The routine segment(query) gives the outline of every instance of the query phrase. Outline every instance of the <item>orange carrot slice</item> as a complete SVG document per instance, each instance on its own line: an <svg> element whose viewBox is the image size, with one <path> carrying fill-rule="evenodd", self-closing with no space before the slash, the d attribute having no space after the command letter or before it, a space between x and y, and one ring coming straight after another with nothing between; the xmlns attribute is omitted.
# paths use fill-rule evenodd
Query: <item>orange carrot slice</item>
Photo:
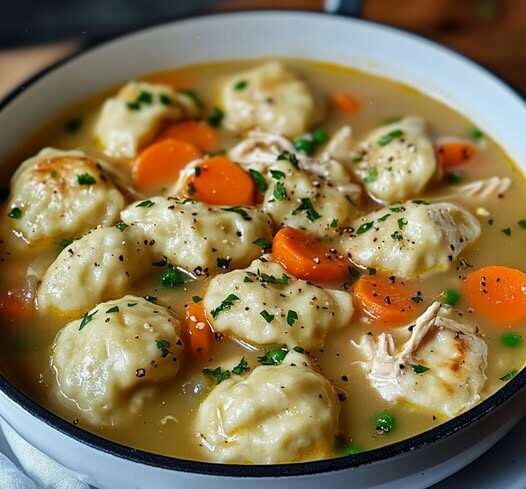
<svg viewBox="0 0 526 489"><path fill-rule="evenodd" d="M198 174L192 177L187 188L188 197L213 205L231 205L235 206L252 205L255 203L255 185L250 175L246 172L238 165L226 157L220 156L216 156L204 161L199 167Z"/></svg>
<svg viewBox="0 0 526 489"><path fill-rule="evenodd" d="M514 268L503 266L486 266L469 274L464 284L465 294L471 306L474 310L498 325L515 325L526 320L526 273Z"/></svg>
<svg viewBox="0 0 526 489"><path fill-rule="evenodd" d="M209 322L208 322L204 308L201 303L190 303L185 306L186 309L185 314L186 336L191 351L194 356L201 359L208 359L212 350L214 338Z"/></svg>
<svg viewBox="0 0 526 489"><path fill-rule="evenodd" d="M472 160L477 155L478 151L475 145L467 141L462 140L451 140L438 144L437 149L437 154L439 162L443 168L447 168L459 166Z"/></svg>
<svg viewBox="0 0 526 489"><path fill-rule="evenodd" d="M405 284L379 276L362 276L356 283L354 287L354 292L357 305L366 315L372 319L374 323L391 326L398 326L410 322L418 313L421 308L411 299L412 293Z"/></svg>
<svg viewBox="0 0 526 489"><path fill-rule="evenodd" d="M132 175L135 187L142 192L152 192L158 190L175 182L182 168L189 162L201 157L201 152L193 145L187 142L176 140L172 138L168 138L154 143L142 151L137 158L133 166Z"/></svg>
<svg viewBox="0 0 526 489"><path fill-rule="evenodd" d="M11 290L0 294L0 317L13 321L30 321L34 316L35 311L31 304L17 293Z"/></svg>
<svg viewBox="0 0 526 489"><path fill-rule="evenodd" d="M219 142L219 138L216 132L208 123L202 121L186 120L188 121L181 122L168 128L159 135L158 140L163 140L169 138L174 138L191 144L203 152L209 152L215 149Z"/></svg>
<svg viewBox="0 0 526 489"><path fill-rule="evenodd" d="M331 100L333 105L339 110L343 112L350 113L355 113L359 111L361 107L360 101L352 95L348 93L337 93L332 96Z"/></svg>
<svg viewBox="0 0 526 489"><path fill-rule="evenodd" d="M317 239L305 232L291 228L283 228L275 235L272 245L272 253L275 259L288 271L297 278L319 282L328 282L343 281L348 275L349 261L337 253L331 251Z"/></svg>

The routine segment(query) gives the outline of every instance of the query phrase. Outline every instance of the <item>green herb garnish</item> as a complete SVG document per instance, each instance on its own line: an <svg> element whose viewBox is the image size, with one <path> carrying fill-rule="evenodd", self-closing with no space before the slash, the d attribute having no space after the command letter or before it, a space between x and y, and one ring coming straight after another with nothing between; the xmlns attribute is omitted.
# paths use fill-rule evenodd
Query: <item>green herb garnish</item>
<svg viewBox="0 0 526 489"><path fill-rule="evenodd" d="M150 208L154 206L156 204L152 201L150 200L146 200L137 204L136 207L142 208L142 207L146 208Z"/></svg>
<svg viewBox="0 0 526 489"><path fill-rule="evenodd" d="M79 185L91 186L92 185L96 184L96 179L91 175L87 173L84 173L77 176L77 181Z"/></svg>
<svg viewBox="0 0 526 489"><path fill-rule="evenodd" d="M277 156L276 160L283 160L288 161L296 168L300 167L299 166L299 162L297 157L295 154L285 150Z"/></svg>
<svg viewBox="0 0 526 489"><path fill-rule="evenodd" d="M300 205L292 212L293 216L303 211L306 211L306 215L308 220L312 222L322 217L314 208L312 203L309 198L300 198Z"/></svg>
<svg viewBox="0 0 526 489"><path fill-rule="evenodd" d="M230 309L239 298L234 294L229 294L221 303L220 305L211 311L212 316L215 320L220 313Z"/></svg>
<svg viewBox="0 0 526 489"><path fill-rule="evenodd" d="M112 307L106 311L106 314L116 313L119 312L119 308L118 306L114 306Z"/></svg>
<svg viewBox="0 0 526 489"><path fill-rule="evenodd" d="M94 312L90 314L91 313L86 312L82 318L79 327L79 331L83 329L93 318L97 312L97 310L94 311Z"/></svg>
<svg viewBox="0 0 526 489"><path fill-rule="evenodd" d="M389 433L394 430L395 426L395 420L393 416L386 412L384 412L377 415L375 419L375 428L377 432L382 433Z"/></svg>
<svg viewBox="0 0 526 489"><path fill-rule="evenodd" d="M254 241L253 242L253 243L264 250L266 249L270 249L272 245L272 243L268 240L264 238L259 238Z"/></svg>
<svg viewBox="0 0 526 489"><path fill-rule="evenodd" d="M262 174L258 171L254 169L249 169L249 173L259 191L263 193L263 192L267 191L268 185L265 179Z"/></svg>
<svg viewBox="0 0 526 489"><path fill-rule="evenodd" d="M287 199L287 192L285 187L283 183L278 181L275 184L273 192L273 195L276 200L282 201Z"/></svg>
<svg viewBox="0 0 526 489"><path fill-rule="evenodd" d="M501 341L503 345L509 348L515 348L521 345L522 343L522 337L523 336L518 333L512 332L508 332L510 333L504 333L501 337Z"/></svg>
<svg viewBox="0 0 526 489"><path fill-rule="evenodd" d="M117 223L115 226L118 230L122 232L129 227L129 225L121 221L122 222Z"/></svg>
<svg viewBox="0 0 526 489"><path fill-rule="evenodd" d="M212 379L216 380L217 384L219 384L224 381L230 378L232 373L228 370L224 370L220 367L213 368L215 369L206 368L202 370L202 373L208 377L212 378Z"/></svg>
<svg viewBox="0 0 526 489"><path fill-rule="evenodd" d="M288 310L286 318L287 323L289 326L293 326L294 324L298 319L298 315L296 311L292 310Z"/></svg>
<svg viewBox="0 0 526 489"><path fill-rule="evenodd" d="M248 372L250 369L247 362L244 357L242 357L238 364L234 367L232 368L232 372L236 375L241 375L244 373Z"/></svg>
<svg viewBox="0 0 526 489"><path fill-rule="evenodd" d="M222 208L223 211L231 212L235 213L239 215L246 221L251 221L253 218L249 215L247 211L240 207L232 207L228 208Z"/></svg>
<svg viewBox="0 0 526 489"><path fill-rule="evenodd" d="M192 295L192 300L194 303L198 303L202 301L202 298L200 296L194 295L193 297Z"/></svg>
<svg viewBox="0 0 526 489"><path fill-rule="evenodd" d="M502 376L499 380L504 381L508 381L512 379L517 375L518 371L517 369L513 369Z"/></svg>
<svg viewBox="0 0 526 489"><path fill-rule="evenodd" d="M395 130L389 132L378 139L378 143L380 146L384 146L390 143L394 140L403 136L403 131L399 129L395 129Z"/></svg>
<svg viewBox="0 0 526 489"><path fill-rule="evenodd" d="M228 269L230 265L232 259L230 258L222 258L218 257L216 261L217 265L218 268L223 269Z"/></svg>
<svg viewBox="0 0 526 489"><path fill-rule="evenodd" d="M223 110L217 107L214 107L211 114L208 117L208 122L212 127L216 128L220 127L225 116L225 114Z"/></svg>
<svg viewBox="0 0 526 489"><path fill-rule="evenodd" d="M234 90L238 91L242 91L243 90L248 86L248 82L245 80L240 80L234 84Z"/></svg>
<svg viewBox="0 0 526 489"><path fill-rule="evenodd" d="M412 364L411 366L416 374L422 374L430 370L429 368L424 366L420 364Z"/></svg>
<svg viewBox="0 0 526 489"><path fill-rule="evenodd" d="M281 347L272 349L266 351L265 355L258 357L258 362L263 365L277 365L281 364L287 355L289 351L286 345Z"/></svg>
<svg viewBox="0 0 526 489"><path fill-rule="evenodd" d="M167 269L162 272L160 276L160 285L165 288L176 288L186 283L188 279L188 276L178 269L169 264Z"/></svg>
<svg viewBox="0 0 526 489"><path fill-rule="evenodd" d="M267 323L271 323L274 320L275 316L269 313L265 310L260 311L260 315L264 318Z"/></svg>
<svg viewBox="0 0 526 489"><path fill-rule="evenodd" d="M155 340L156 346L160 351L163 359L164 358L170 353L170 342L166 340L162 339L158 339L160 340Z"/></svg>
<svg viewBox="0 0 526 489"><path fill-rule="evenodd" d="M368 231L373 227L374 223L375 222L364 222L366 223L362 223L357 229L355 233L359 235L364 233Z"/></svg>
<svg viewBox="0 0 526 489"><path fill-rule="evenodd" d="M364 179L364 182L367 183L372 183L376 181L378 177L378 170L376 167L372 167L368 169L367 174Z"/></svg>

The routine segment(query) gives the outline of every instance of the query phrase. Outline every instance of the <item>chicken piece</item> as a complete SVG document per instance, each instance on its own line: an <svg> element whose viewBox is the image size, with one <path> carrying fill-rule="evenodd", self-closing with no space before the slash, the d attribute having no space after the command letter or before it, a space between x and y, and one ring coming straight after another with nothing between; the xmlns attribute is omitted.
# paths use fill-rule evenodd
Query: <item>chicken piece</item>
<svg viewBox="0 0 526 489"><path fill-rule="evenodd" d="M411 332L409 339L398 347L392 333L382 333L377 337L365 334L358 345L366 359L363 363L369 381L382 398L390 402L404 402L448 418L453 417L470 408L481 399L481 392L486 381L487 346L475 327L461 323L452 318L439 302L435 302L408 328Z"/></svg>

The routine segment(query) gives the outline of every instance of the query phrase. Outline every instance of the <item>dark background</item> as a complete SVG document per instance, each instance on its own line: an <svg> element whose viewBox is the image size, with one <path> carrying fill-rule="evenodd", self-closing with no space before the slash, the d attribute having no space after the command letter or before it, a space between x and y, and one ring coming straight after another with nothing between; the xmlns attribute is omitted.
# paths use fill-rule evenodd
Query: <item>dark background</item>
<svg viewBox="0 0 526 489"><path fill-rule="evenodd" d="M526 93L526 0L346 0L327 2L320 0L0 0L0 93L36 69L72 51L133 30L179 18L219 11L276 8L311 10L322 10L329 5L337 6L338 14L352 14L375 21L392 25L424 35L465 54L486 66Z"/></svg>

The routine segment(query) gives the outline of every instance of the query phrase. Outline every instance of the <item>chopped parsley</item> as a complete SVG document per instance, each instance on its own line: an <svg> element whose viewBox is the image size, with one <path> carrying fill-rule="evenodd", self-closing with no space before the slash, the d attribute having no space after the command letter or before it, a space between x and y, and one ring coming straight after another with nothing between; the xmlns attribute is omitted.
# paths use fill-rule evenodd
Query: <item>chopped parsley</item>
<svg viewBox="0 0 526 489"><path fill-rule="evenodd" d="M384 412L377 415L375 419L375 428L377 432L382 433L389 433L394 430L395 426L395 420L393 416L386 412Z"/></svg>
<svg viewBox="0 0 526 489"><path fill-rule="evenodd" d="M91 186L92 185L96 184L96 180L93 176L88 173L84 173L77 176L77 181L79 185Z"/></svg>
<svg viewBox="0 0 526 489"><path fill-rule="evenodd" d="M356 156L351 159L351 162L354 164L358 164L362 162L363 161L363 157L361 156Z"/></svg>
<svg viewBox="0 0 526 489"><path fill-rule="evenodd" d="M128 308L129 307L133 307L137 305L139 303L127 303Z"/></svg>
<svg viewBox="0 0 526 489"><path fill-rule="evenodd" d="M66 121L64 125L64 131L70 134L74 134L80 130L83 124L83 121L81 117L75 117Z"/></svg>
<svg viewBox="0 0 526 489"><path fill-rule="evenodd" d="M313 141L318 144L322 144L326 142L328 138L328 135L326 131L320 128L319 128L314 131L313 130L312 137Z"/></svg>
<svg viewBox="0 0 526 489"><path fill-rule="evenodd" d="M391 215L392 214L388 213L384 215L377 219L377 222L383 222L387 220Z"/></svg>
<svg viewBox="0 0 526 489"><path fill-rule="evenodd" d="M399 218L397 222L398 224L399 229L402 230L408 223L407 219L403 218Z"/></svg>
<svg viewBox="0 0 526 489"><path fill-rule="evenodd" d="M262 174L258 171L254 169L249 169L249 173L253 180L256 186L260 192L264 192L268 189L268 185L265 179Z"/></svg>
<svg viewBox="0 0 526 489"><path fill-rule="evenodd" d="M171 97L166 94L160 94L159 99L161 104L168 106L172 105L173 101L172 101Z"/></svg>
<svg viewBox="0 0 526 489"><path fill-rule="evenodd" d="M223 110L217 107L214 107L211 114L208 116L207 120L210 125L215 128L216 128L220 127L222 123L225 116L225 114Z"/></svg>
<svg viewBox="0 0 526 489"><path fill-rule="evenodd" d="M211 311L212 316L215 320L216 319L220 313L230 309L234 304L235 302L239 300L239 297L234 294L229 294L221 303L221 304Z"/></svg>
<svg viewBox="0 0 526 489"><path fill-rule="evenodd" d="M170 352L170 342L166 340L163 339L155 340L156 346L160 351L163 358L165 358Z"/></svg>
<svg viewBox="0 0 526 489"><path fill-rule="evenodd" d="M93 318L97 312L97 310L96 310L92 313L86 312L82 318L79 327L79 331L83 329Z"/></svg>
<svg viewBox="0 0 526 489"><path fill-rule="evenodd" d="M116 313L119 312L119 308L118 306L114 306L112 307L106 311L106 314Z"/></svg>
<svg viewBox="0 0 526 489"><path fill-rule="evenodd" d="M156 204L152 201L150 200L146 200L137 204L136 207L140 207L149 208L153 207Z"/></svg>
<svg viewBox="0 0 526 489"><path fill-rule="evenodd" d="M202 301L202 297L195 295L193 297L192 295L192 300L194 303L198 303Z"/></svg>
<svg viewBox="0 0 526 489"><path fill-rule="evenodd" d="M513 369L502 376L499 380L504 381L508 381L512 379L517 375L518 371L519 370Z"/></svg>
<svg viewBox="0 0 526 489"><path fill-rule="evenodd" d="M264 238L259 238L254 241L253 242L253 243L264 250L266 249L270 249L272 247L272 243L268 240Z"/></svg>
<svg viewBox="0 0 526 489"><path fill-rule="evenodd" d="M248 82L245 80L240 80L234 84L234 90L238 91L242 91L243 90L248 86Z"/></svg>
<svg viewBox="0 0 526 489"><path fill-rule="evenodd" d="M285 173L279 170L270 170L271 175L273 179L280 180L278 179L283 179L286 177Z"/></svg>
<svg viewBox="0 0 526 489"><path fill-rule="evenodd" d="M229 258L224 258L218 257L216 261L217 265L218 268L226 270L229 268L232 258L228 257Z"/></svg>
<svg viewBox="0 0 526 489"><path fill-rule="evenodd" d="M384 146L390 143L394 140L398 138L400 138L404 135L403 131L399 129L394 129L396 130L390 131L391 132L385 134L377 140L379 146Z"/></svg>
<svg viewBox="0 0 526 489"><path fill-rule="evenodd" d="M411 366L416 374L422 374L430 370L429 368L424 366L420 364L412 364Z"/></svg>
<svg viewBox="0 0 526 489"><path fill-rule="evenodd" d="M526 219L522 219L518 221L518 225L523 229L526 229Z"/></svg>
<svg viewBox="0 0 526 489"><path fill-rule="evenodd" d="M278 155L276 159L279 161L282 160L288 161L296 168L300 167L299 166L299 162L297 157L295 154L286 150L284 151Z"/></svg>
<svg viewBox="0 0 526 489"><path fill-rule="evenodd" d="M284 273L281 278L276 277L270 274L262 273L258 270L258 273L256 274L249 272L248 273L255 278L264 283L279 285L287 285L289 281L289 277Z"/></svg>
<svg viewBox="0 0 526 489"><path fill-rule="evenodd" d="M501 230L501 232L507 236L511 236L512 235L512 231L510 227L508 227Z"/></svg>
<svg viewBox="0 0 526 489"><path fill-rule="evenodd" d="M176 288L186 283L188 279L188 276L178 269L169 264L167 269L161 272L160 279L160 285L165 288Z"/></svg>
<svg viewBox="0 0 526 489"><path fill-rule="evenodd" d="M73 243L73 240L71 239L63 239L58 242L58 246L60 250L62 250L66 248Z"/></svg>
<svg viewBox="0 0 526 489"><path fill-rule="evenodd" d="M362 223L357 229L355 233L359 235L364 233L368 231L373 227L374 223L375 222L364 222L366 223Z"/></svg>
<svg viewBox="0 0 526 489"><path fill-rule="evenodd" d="M288 348L284 344L284 346L277 348L267 350L263 356L258 357L258 362L263 365L277 365L281 364L289 352Z"/></svg>
<svg viewBox="0 0 526 489"><path fill-rule="evenodd" d="M244 373L249 371L250 369L247 362L244 357L242 357L238 364L234 367L232 368L232 372L236 375L241 375Z"/></svg>
<svg viewBox="0 0 526 489"><path fill-rule="evenodd" d="M147 91L140 91L135 100L125 103L128 109L133 111L137 111L141 110L144 105L151 105L153 102L153 97L151 93Z"/></svg>
<svg viewBox="0 0 526 489"><path fill-rule="evenodd" d="M265 310L260 311L260 315L264 318L267 323L271 323L274 320L275 316L269 313Z"/></svg>
<svg viewBox="0 0 526 489"><path fill-rule="evenodd" d="M206 368L202 370L203 374L213 379L219 384L224 381L230 378L232 373L228 370L224 370L220 367L213 368L215 369Z"/></svg>
<svg viewBox="0 0 526 489"><path fill-rule="evenodd" d="M372 276L376 275L377 271L376 268L371 267L367 267L367 274L370 276Z"/></svg>
<svg viewBox="0 0 526 489"><path fill-rule="evenodd" d="M121 221L122 222L118 222L115 226L118 230L122 232L129 227L129 225Z"/></svg>
<svg viewBox="0 0 526 489"><path fill-rule="evenodd" d="M341 456L345 456L354 455L360 453L364 451L361 447L358 446L353 443L346 443L341 449Z"/></svg>
<svg viewBox="0 0 526 489"><path fill-rule="evenodd" d="M337 228L338 226L338 220L337 218L333 218L330 224L330 227L333 228Z"/></svg>
<svg viewBox="0 0 526 489"><path fill-rule="evenodd" d="M287 192L285 187L283 183L278 181L274 186L273 195L276 200L282 201L287 199Z"/></svg>
<svg viewBox="0 0 526 489"><path fill-rule="evenodd" d="M455 306L460 300L461 297L459 292L458 291L454 289L449 288L442 292L442 298L445 303L451 306Z"/></svg>
<svg viewBox="0 0 526 489"><path fill-rule="evenodd" d="M501 341L503 345L509 348L515 348L521 345L523 340L521 335L518 333L512 332L508 332L510 333L504 333L501 337Z"/></svg>
<svg viewBox="0 0 526 489"><path fill-rule="evenodd" d="M364 179L364 182L367 183L372 183L376 181L378 177L378 168L374 167L370 167L372 168L369 168L367 174Z"/></svg>
<svg viewBox="0 0 526 489"><path fill-rule="evenodd" d="M292 212L293 216L303 211L307 212L306 213L307 219L312 222L322 217L314 208L312 203L309 198L300 198L300 205Z"/></svg>
<svg viewBox="0 0 526 489"><path fill-rule="evenodd" d="M400 232L400 231L397 230L390 235L390 236L393 240L397 241L401 241L403 240L403 236Z"/></svg>
<svg viewBox="0 0 526 489"><path fill-rule="evenodd" d="M232 207L228 208L222 208L223 211L231 212L236 213L242 217L244 221L251 221L252 217L249 215L247 211L240 207Z"/></svg>
<svg viewBox="0 0 526 489"><path fill-rule="evenodd" d="M468 129L468 135L470 139L474 141L478 141L484 138L485 134L479 129L475 127Z"/></svg>
<svg viewBox="0 0 526 489"><path fill-rule="evenodd" d="M462 173L458 172L450 172L446 174L446 181L450 184L456 185L457 184L461 183L463 179L463 177Z"/></svg>
<svg viewBox="0 0 526 489"><path fill-rule="evenodd" d="M406 210L404 206L401 206L397 207L392 207L389 209L391 212L398 213L402 212Z"/></svg>
<svg viewBox="0 0 526 489"><path fill-rule="evenodd" d="M289 326L293 326L298 319L298 315L296 311L292 310L288 310L286 318L287 323Z"/></svg>

